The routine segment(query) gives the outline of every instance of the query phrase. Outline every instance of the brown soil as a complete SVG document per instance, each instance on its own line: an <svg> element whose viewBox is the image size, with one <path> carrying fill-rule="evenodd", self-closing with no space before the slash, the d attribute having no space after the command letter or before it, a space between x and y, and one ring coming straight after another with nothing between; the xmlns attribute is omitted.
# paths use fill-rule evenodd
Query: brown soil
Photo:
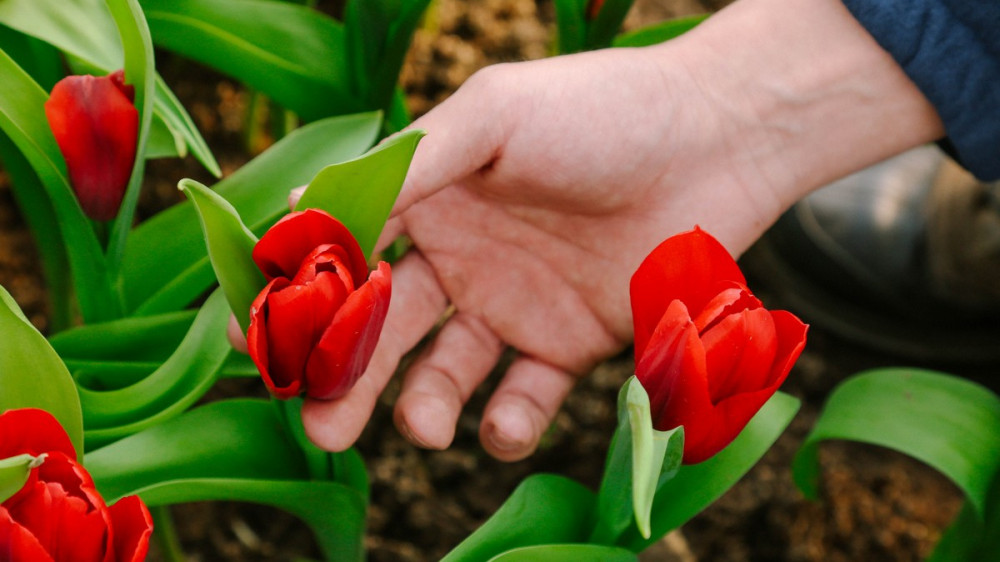
<svg viewBox="0 0 1000 562"><path fill-rule="evenodd" d="M689 523L650 559L721 561L916 561L925 556L960 505L960 494L947 480L918 462L877 448L848 444L823 446L824 496L821 502L806 502L791 483L789 461L813 422L825 395L843 377L868 367L903 363L903 359L855 348L814 325L809 345L783 389L803 399L803 408L793 424L761 462L723 498ZM632 372L631 357L623 356L602 364L572 392L539 451L525 462L502 464L484 454L477 441L479 414L491 390L489 382L475 394L460 420L454 444L448 451L432 452L413 448L392 428L391 411L399 381L391 384L357 446L368 463L372 486L367 543L371 561L435 561L487 519L526 475L543 471L567 475L595 489L615 419L614 403L619 386ZM553 8L549 0L440 0L427 28L418 32L403 79L411 107L418 115L442 100L478 68L496 62L546 57L553 29ZM174 507L184 549L191 560L288 560L319 555L308 532L296 519L265 507L220 502ZM159 53L160 68L203 131L225 171L232 171L267 144L267 139L243 140L247 94L239 84L193 64ZM5 177L0 176L0 280L41 330L46 327L43 285L31 239L13 204ZM177 200L176 181L185 176L211 181L190 157L181 161L151 162L143 207L147 213ZM639 0L627 25L716 9L725 2L689 0ZM227 381L221 393L262 393L256 383ZM764 300L780 307L782 300L759 289ZM162 559L154 547L150 560Z"/></svg>

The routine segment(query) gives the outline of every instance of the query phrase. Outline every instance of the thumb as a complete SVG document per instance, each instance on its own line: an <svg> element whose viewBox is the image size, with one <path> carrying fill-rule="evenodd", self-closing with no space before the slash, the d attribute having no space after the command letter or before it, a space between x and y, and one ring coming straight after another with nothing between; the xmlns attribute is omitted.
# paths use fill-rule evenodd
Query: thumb
<svg viewBox="0 0 1000 562"><path fill-rule="evenodd" d="M502 84L492 77L499 74L488 68L476 73L454 94L411 125L409 129L423 129L428 133L418 145L399 196L390 216L395 217L416 203L430 196L445 187L489 167L500 154L507 138L506 127L507 112L503 110Z"/></svg>

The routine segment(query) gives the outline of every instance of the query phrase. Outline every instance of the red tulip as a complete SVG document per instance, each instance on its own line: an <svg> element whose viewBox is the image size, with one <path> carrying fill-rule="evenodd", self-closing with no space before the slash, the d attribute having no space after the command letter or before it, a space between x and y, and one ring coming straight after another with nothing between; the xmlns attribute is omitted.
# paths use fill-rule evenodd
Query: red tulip
<svg viewBox="0 0 1000 562"><path fill-rule="evenodd" d="M807 326L787 311L768 311L750 291L736 263L721 244L699 228L668 238L643 261L630 282L635 335L636 376L649 395L655 428L662 431L684 425L684 463L693 464L710 458L730 443L783 382L805 344Z"/></svg>
<svg viewBox="0 0 1000 562"><path fill-rule="evenodd" d="M66 77L55 85L45 105L45 111L51 129L67 165L70 183L85 214L95 220L107 221L115 217L123 199L136 157L138 132L138 112L134 105L134 87L124 84L124 72L120 70L107 76L99 77L84 75Z"/></svg>
<svg viewBox="0 0 1000 562"><path fill-rule="evenodd" d="M367 368L382 329L390 300L391 282L389 265L382 261L370 275L364 254L354 237L342 223L322 210L311 209L287 215L270 229L255 246L252 257L269 282L253 302L247 338L249 352L271 393L278 398L286 399L303 393L312 398L335 399L349 391Z"/></svg>
<svg viewBox="0 0 1000 562"><path fill-rule="evenodd" d="M126 497L108 507L97 491L90 476L76 460L74 448L62 427L48 412L36 409L18 409L0 414L0 459L26 454L41 458L40 465L32 469L27 484L0 505L0 560L35 562L137 562L145 559L152 527L152 519L144 504L137 496Z"/></svg>

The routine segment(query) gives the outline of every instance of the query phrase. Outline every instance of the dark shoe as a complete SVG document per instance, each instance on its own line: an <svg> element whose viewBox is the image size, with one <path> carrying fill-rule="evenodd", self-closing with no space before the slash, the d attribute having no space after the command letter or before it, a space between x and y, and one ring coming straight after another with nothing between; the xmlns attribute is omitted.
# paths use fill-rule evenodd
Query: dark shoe
<svg viewBox="0 0 1000 562"><path fill-rule="evenodd" d="M933 363L980 363L1000 361L1000 183L986 184L977 181L948 159L934 146L913 150L816 191L787 212L743 258L743 265L754 280L774 289L787 306L807 320L857 342L917 360Z"/></svg>

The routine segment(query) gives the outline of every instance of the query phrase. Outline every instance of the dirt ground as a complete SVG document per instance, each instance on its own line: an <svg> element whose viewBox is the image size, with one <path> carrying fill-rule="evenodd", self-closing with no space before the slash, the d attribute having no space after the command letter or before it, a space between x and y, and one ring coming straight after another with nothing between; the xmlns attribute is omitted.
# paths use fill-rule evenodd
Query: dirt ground
<svg viewBox="0 0 1000 562"><path fill-rule="evenodd" d="M800 415L763 460L734 488L646 559L652 560L732 562L915 561L926 555L961 503L960 492L944 478L916 461L874 447L837 443L822 447L824 489L822 502L806 502L791 481L789 464L830 389L846 376L872 366L908 364L909 360L853 346L814 324L807 348L783 389L804 400ZM479 415L491 389L489 382L475 394L460 420L454 445L447 451L431 452L413 448L399 436L392 425L391 412L398 381L386 392L357 447L368 463L372 485L367 544L372 561L435 561L487 519L525 476L542 471L567 475L595 489L615 421L614 401L619 387L634 369L628 354L602 364L573 391L537 454L521 463L502 464L484 454L477 441ZM475 70L490 63L547 57L554 25L551 0L438 0L431 23L417 34L403 78L411 109L418 115L442 100ZM174 510L184 549L192 561L285 560L319 556L309 532L295 519L265 507L220 503L176 506ZM206 136L226 172L236 169L267 140L248 151L243 136L247 94L239 84L193 64L159 53L159 67ZM45 330L44 288L30 236L13 204L5 176L0 176L0 282L12 293L34 323ZM176 200L176 181L185 176L209 180L191 157L181 162L151 162L143 208L152 210ZM723 2L688 0L638 0L627 25L718 9ZM768 292L767 279L751 279L751 287L772 307L782 308L782 295ZM228 381L222 393L262 393L255 383ZM149 559L162 559L155 547Z"/></svg>

